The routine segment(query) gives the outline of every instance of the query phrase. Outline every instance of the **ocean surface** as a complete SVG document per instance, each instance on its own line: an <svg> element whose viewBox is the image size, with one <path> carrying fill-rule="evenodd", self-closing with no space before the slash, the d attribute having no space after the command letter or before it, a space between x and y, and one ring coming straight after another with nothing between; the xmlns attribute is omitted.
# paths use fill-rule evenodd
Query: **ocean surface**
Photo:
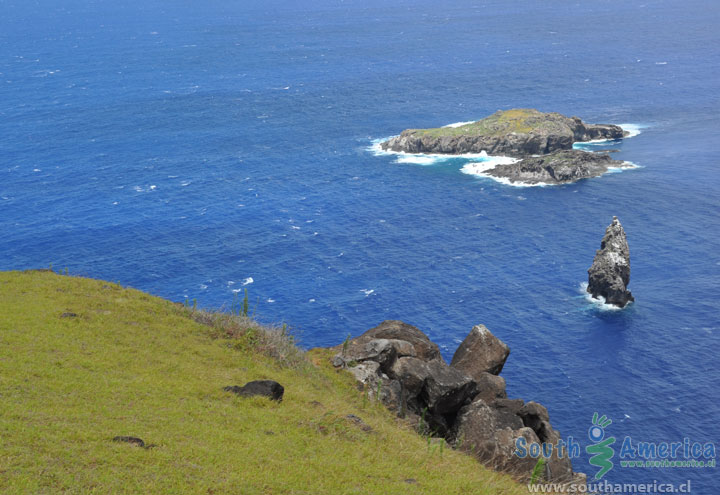
<svg viewBox="0 0 720 495"><path fill-rule="evenodd" d="M604 478L614 482L692 481L692 494L715 494L720 473L714 468L629 469L616 462L623 437L649 442L691 441L720 443L720 189L720 3L712 1L397 1L97 1L0 1L0 270L41 267L115 281L177 301L196 299L201 308L228 308L247 287L252 307L262 321L289 323L306 347L332 345L390 318L415 324L440 345L447 360L474 324L483 323L513 349L503 372L511 396L546 404L555 428L585 444L594 411L614 419L607 432L617 438L614 469ZM379 153L372 145L409 127L433 127L474 120L516 106L580 116L585 122L628 124L638 135L606 146L621 150L613 156L638 166L567 186L513 187L467 171L488 158L407 157ZM614 312L588 300L581 289L596 250L613 214L624 224L631 249L633 305ZM573 465L591 476L597 471L584 454Z"/></svg>

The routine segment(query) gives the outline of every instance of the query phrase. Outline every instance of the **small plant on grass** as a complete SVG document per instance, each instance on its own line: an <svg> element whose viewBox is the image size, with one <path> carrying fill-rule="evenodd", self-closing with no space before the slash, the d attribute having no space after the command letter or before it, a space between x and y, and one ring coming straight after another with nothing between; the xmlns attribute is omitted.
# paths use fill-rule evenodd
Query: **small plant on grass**
<svg viewBox="0 0 720 495"><path fill-rule="evenodd" d="M537 484L541 478L542 478L546 462L545 457L539 457L537 462L534 467L531 475L530 482L531 485Z"/></svg>

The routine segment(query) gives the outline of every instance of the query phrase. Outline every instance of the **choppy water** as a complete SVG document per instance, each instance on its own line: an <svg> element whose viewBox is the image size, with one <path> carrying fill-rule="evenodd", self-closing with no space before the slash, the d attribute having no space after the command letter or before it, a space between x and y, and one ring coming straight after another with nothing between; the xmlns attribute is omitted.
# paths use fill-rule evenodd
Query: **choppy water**
<svg viewBox="0 0 720 495"><path fill-rule="evenodd" d="M720 441L720 373L717 362L720 328L719 131L720 9L715 2L442 2L228 2L22 2L0 1L0 270L49 266L116 281L176 300L196 298L202 307L230 306L235 292L246 287L261 319L289 322L308 346L335 344L391 317L417 325L441 344L447 359L472 325L482 322L513 348L504 372L512 396L541 401L562 433L585 440L593 411L613 417L612 435L648 441ZM512 106L577 115L589 122L636 124L643 132L618 144L615 156L639 167L567 186L518 188L462 172L467 159L402 159L369 151L375 141L407 129L471 121ZM617 214L628 232L632 258L632 290L637 302L624 311L605 311L585 299L581 286L605 228ZM606 477L614 481L693 480L693 493L715 494L717 471L692 469L636 471L617 467ZM596 472L584 459L575 462L576 470Z"/></svg>

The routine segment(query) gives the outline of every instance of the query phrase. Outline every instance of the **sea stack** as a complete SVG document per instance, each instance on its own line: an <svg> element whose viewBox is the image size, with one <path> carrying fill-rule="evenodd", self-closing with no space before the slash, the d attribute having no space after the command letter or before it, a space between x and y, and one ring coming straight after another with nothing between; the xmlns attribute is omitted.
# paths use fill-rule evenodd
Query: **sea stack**
<svg viewBox="0 0 720 495"><path fill-rule="evenodd" d="M630 254L625 232L618 219L615 215L612 222L607 228L601 243L601 248L597 251L592 265L588 271L588 286L587 290L594 298L603 297L606 303L623 308L630 302L634 301L632 294L627 289L630 279Z"/></svg>

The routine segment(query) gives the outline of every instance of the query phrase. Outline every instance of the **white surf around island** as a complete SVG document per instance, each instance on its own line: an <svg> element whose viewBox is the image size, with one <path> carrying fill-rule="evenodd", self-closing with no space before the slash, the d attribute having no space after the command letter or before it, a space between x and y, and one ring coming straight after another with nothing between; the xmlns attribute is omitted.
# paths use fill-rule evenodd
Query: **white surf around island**
<svg viewBox="0 0 720 495"><path fill-rule="evenodd" d="M515 163L520 160L511 157L489 155L484 151L477 153L455 154L436 154L397 152L390 150L383 150L380 144L396 136L391 136L370 141L372 145L366 149L377 156L396 156L395 163L429 166L442 164L447 162L460 160L464 162L460 169L461 173L485 179L489 179L508 186L521 188L536 187L557 186L562 184L513 182L506 178L496 177L487 173L498 165ZM579 149L585 151L593 151L595 146L606 146L620 141L604 139L573 144L573 149ZM641 134L643 129L650 126L645 124L631 124L618 124L629 134L622 139L628 139ZM618 166L608 168L607 172L603 175L622 172L629 169L642 168L638 165L629 161L624 161ZM442 126L455 128L474 123L474 121L452 123Z"/></svg>
<svg viewBox="0 0 720 495"><path fill-rule="evenodd" d="M578 288L586 302L590 304L592 309L596 309L602 311L607 311L612 312L621 311L629 307L632 303L631 301L623 308L611 304L607 304L604 297L600 296L596 298L591 295L587 290L588 286L588 282L582 282Z"/></svg>
<svg viewBox="0 0 720 495"><path fill-rule="evenodd" d="M367 150L378 156L388 155L396 157L395 163L405 163L421 165L435 165L450 161L465 160L474 163L488 164L490 169L496 165L514 163L519 160L514 158L502 156L492 156L483 151L479 153L453 154L435 154L398 152L389 150L383 150L380 144L396 136L390 136L390 137L373 140L371 145Z"/></svg>

